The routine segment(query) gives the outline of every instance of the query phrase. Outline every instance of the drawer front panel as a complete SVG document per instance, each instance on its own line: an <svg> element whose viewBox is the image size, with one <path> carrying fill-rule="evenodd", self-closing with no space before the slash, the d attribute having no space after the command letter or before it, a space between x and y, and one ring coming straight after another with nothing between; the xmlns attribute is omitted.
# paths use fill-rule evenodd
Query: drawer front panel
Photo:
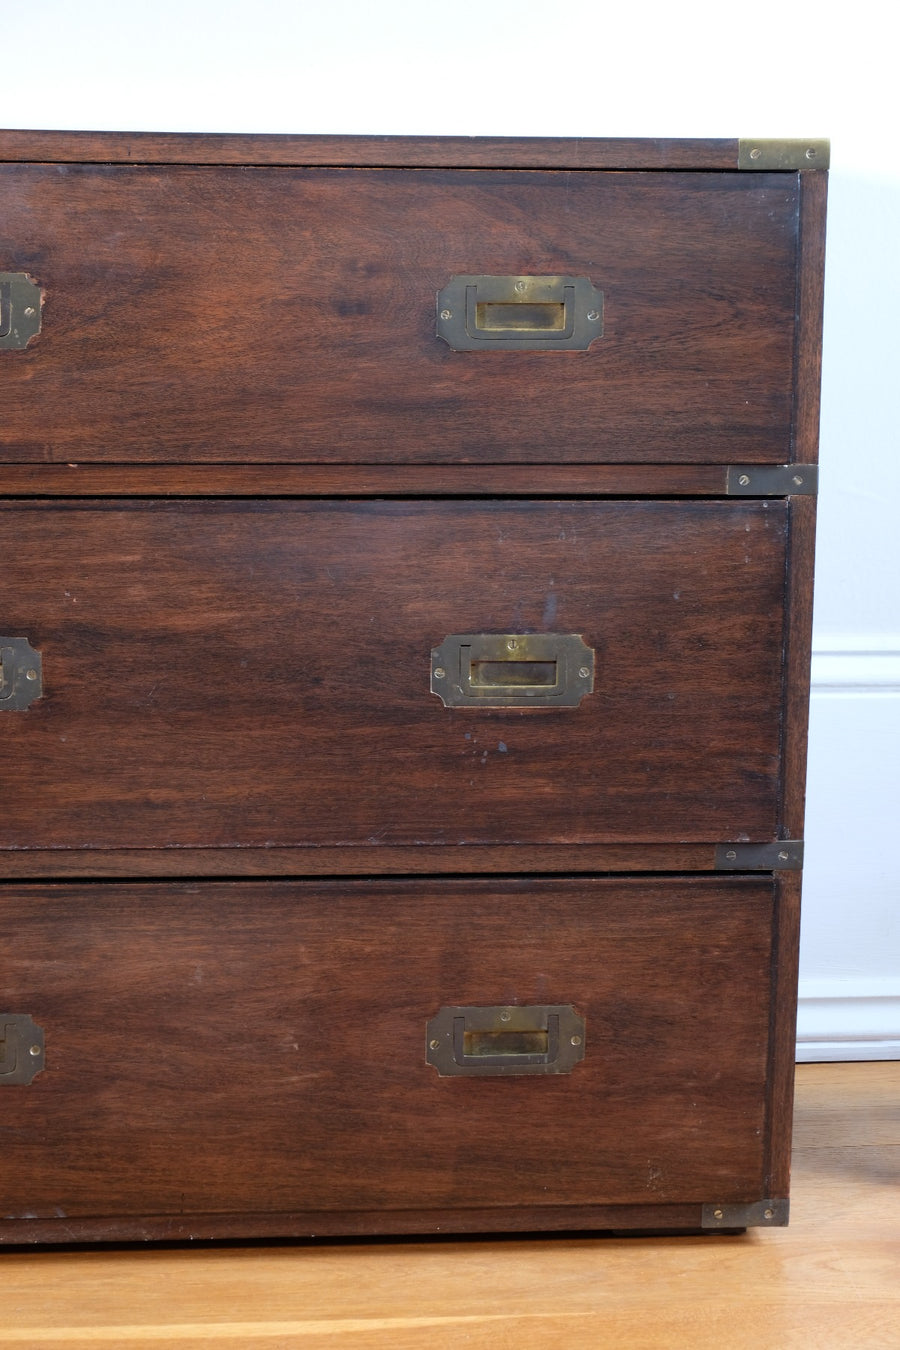
<svg viewBox="0 0 900 1350"><path fill-rule="evenodd" d="M8 791L0 825L0 846L9 849L349 846L770 840L777 836L787 505L781 501L484 502L282 502L7 503L0 513L5 572L3 634L26 638L42 660L43 693L25 709L1 711ZM578 635L595 654L594 687L572 708L447 707L430 689L432 653L450 634Z"/></svg>
<svg viewBox="0 0 900 1350"><path fill-rule="evenodd" d="M0 444L11 462L627 462L787 462L790 458L798 260L799 179L791 174L428 171L9 164L0 166L0 215L4 222L4 266L28 273L44 291L42 332L22 351L0 353L6 392ZM602 335L585 351L453 351L436 333L438 296L456 276L585 278L602 292Z"/></svg>
<svg viewBox="0 0 900 1350"><path fill-rule="evenodd" d="M152 884L3 888L4 998L10 1012L29 1013L46 1038L44 1067L31 1084L0 1087L5 1136L0 1211L7 1219L126 1215L748 1201L763 1198L772 939L778 884L771 878L469 882ZM584 1021L583 1059L567 1074L536 1076L442 1076L426 1060L426 1025L444 1005L571 1005Z"/></svg>

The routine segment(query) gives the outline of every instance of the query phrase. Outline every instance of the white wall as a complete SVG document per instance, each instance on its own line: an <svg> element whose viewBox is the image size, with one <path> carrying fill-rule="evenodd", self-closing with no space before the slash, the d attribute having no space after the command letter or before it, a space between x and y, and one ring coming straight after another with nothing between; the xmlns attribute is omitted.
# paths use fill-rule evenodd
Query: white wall
<svg viewBox="0 0 900 1350"><path fill-rule="evenodd" d="M598 0L461 0L440 4L419 0L156 0L152 5L116 0L0 0L4 52L0 123L10 127L175 130L573 135L754 136L830 135L833 142L823 400L821 511L799 1051L803 1058L900 1055L900 851L893 841L900 757L900 473L895 412L900 201L895 45L888 33L889 6L865 0L831 14L824 5L766 0L742 8L713 0L611 5Z"/></svg>

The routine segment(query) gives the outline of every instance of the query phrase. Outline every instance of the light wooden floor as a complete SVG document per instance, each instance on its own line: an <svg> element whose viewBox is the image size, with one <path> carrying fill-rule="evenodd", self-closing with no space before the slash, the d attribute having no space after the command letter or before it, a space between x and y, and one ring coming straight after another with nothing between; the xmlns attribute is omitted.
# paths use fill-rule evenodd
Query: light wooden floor
<svg viewBox="0 0 900 1350"><path fill-rule="evenodd" d="M76 1350L87 1346L166 1350L276 1350L283 1346L309 1350L480 1350L706 1350L876 1350L900 1348L900 1067L899 1063L800 1066L798 1076L792 1223L786 1230L749 1231L745 1236L653 1239L531 1240L225 1249L0 1253L0 1345L34 1350Z"/></svg>

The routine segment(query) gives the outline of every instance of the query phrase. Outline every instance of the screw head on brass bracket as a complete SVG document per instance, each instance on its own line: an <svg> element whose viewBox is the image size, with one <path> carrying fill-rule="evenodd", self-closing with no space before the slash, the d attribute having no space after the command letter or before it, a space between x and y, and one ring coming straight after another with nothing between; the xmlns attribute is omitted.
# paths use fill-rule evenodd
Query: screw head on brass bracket
<svg viewBox="0 0 900 1350"><path fill-rule="evenodd" d="M31 340L40 331L43 293L39 285L27 273L0 272L0 350L20 350L25 348Z"/></svg>

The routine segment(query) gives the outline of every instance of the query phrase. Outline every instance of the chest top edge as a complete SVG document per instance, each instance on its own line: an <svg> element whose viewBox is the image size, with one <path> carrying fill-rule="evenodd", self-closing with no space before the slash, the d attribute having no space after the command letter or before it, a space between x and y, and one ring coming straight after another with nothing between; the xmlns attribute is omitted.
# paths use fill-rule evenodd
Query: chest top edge
<svg viewBox="0 0 900 1350"><path fill-rule="evenodd" d="M328 135L36 130L0 130L0 162L126 163L364 167L412 167L685 170L822 170L828 167L829 152L827 140L781 140L634 138L594 138Z"/></svg>

